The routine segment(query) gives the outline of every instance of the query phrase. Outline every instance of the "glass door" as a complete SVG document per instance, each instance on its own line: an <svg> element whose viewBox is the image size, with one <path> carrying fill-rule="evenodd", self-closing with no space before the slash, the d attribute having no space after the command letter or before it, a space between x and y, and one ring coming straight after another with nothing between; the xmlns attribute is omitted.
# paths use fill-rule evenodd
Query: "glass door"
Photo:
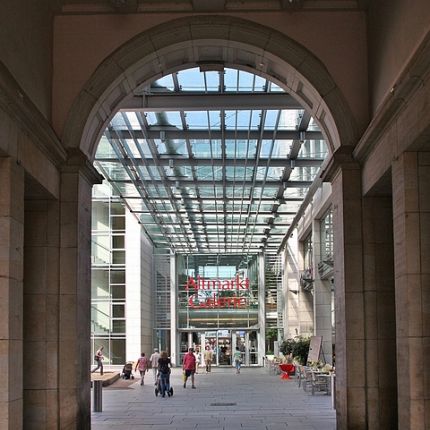
<svg viewBox="0 0 430 430"><path fill-rule="evenodd" d="M248 342L249 360L249 364L250 366L259 364L258 359L258 338L257 331L251 331L247 333L248 337Z"/></svg>
<svg viewBox="0 0 430 430"><path fill-rule="evenodd" d="M205 351L208 347L212 352L212 365L216 365L218 364L217 359L217 332L215 331L211 331L209 332L205 332L204 339L204 349Z"/></svg>
<svg viewBox="0 0 430 430"><path fill-rule="evenodd" d="M218 337L217 350L216 349L217 357L217 363L221 366L226 365L230 366L232 362L231 359L232 354L231 347L231 334L230 330L218 330L217 333Z"/></svg>
<svg viewBox="0 0 430 430"><path fill-rule="evenodd" d="M241 361L243 366L248 366L248 363L246 351L246 332L244 331L236 331L234 334L233 347L234 349L233 354L234 356L234 351L239 350L241 354Z"/></svg>

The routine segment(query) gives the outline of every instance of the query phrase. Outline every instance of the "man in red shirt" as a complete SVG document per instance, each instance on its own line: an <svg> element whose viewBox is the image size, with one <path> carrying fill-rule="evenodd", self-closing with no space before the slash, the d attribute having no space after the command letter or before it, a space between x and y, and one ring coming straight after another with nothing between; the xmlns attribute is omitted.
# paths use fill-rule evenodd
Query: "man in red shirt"
<svg viewBox="0 0 430 430"><path fill-rule="evenodd" d="M196 388L194 384L194 376L196 368L196 360L195 356L193 352L193 348L189 348L189 350L187 354L185 354L183 361L183 370L185 375L183 388L186 388L186 383L189 376L191 376L192 388L194 389Z"/></svg>

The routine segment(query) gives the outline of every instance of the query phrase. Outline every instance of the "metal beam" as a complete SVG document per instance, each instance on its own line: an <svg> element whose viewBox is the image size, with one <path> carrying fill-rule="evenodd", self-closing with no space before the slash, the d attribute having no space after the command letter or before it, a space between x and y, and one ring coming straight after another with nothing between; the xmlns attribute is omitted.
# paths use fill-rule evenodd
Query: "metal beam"
<svg viewBox="0 0 430 430"><path fill-rule="evenodd" d="M280 204L284 204L288 202L302 202L304 197L298 197L274 198L261 197L257 199L260 200L264 203ZM205 197L199 197L201 198L191 197L175 196L174 198L177 200L193 201L195 202L200 201L203 203L213 203L220 200L215 198ZM144 199L140 196L136 196L124 197L122 198L129 200L145 200L147 199L155 202L159 201L163 201L169 200L169 197L153 196L149 195ZM241 198L226 198L225 201L228 202L234 202L244 204L249 204L250 198L244 198L244 202L241 201ZM257 200L253 198L253 202Z"/></svg>
<svg viewBox="0 0 430 430"><path fill-rule="evenodd" d="M219 140L224 136L226 140L258 140L261 135L263 140L273 140L273 130L265 130L261 132L256 130L224 130L224 132L217 130L200 129L186 130L179 129L173 126L150 126L144 133L140 130L133 130L115 129L116 134L122 139L129 139L133 138L140 139L161 139L172 140L176 139L185 140L185 139L196 140L206 139ZM311 131L301 132L297 130L280 130L276 132L276 141L295 140L320 140L324 139L323 134L319 131ZM115 136L109 136L110 139L115 139Z"/></svg>
<svg viewBox="0 0 430 430"><path fill-rule="evenodd" d="M182 187L184 183L188 186L192 185L197 187L206 186L223 186L223 180L198 180L196 183L192 178L176 176L178 177L169 177L164 180L152 180L150 185L164 185L174 187L178 181ZM276 187L283 183L280 179L273 179L264 181L260 180L252 181L245 181L241 180L233 181L229 180L225 181L225 187L236 186L252 186L261 187L259 186ZM286 188L308 188L312 183L312 181L288 181L283 184ZM132 183L132 180L123 179L111 181L115 183Z"/></svg>
<svg viewBox="0 0 430 430"><path fill-rule="evenodd" d="M196 222L198 223L194 225L198 230L207 227L212 227L218 223L215 221L206 221L201 223L197 220L193 219L188 221L191 223ZM270 224L266 223L259 223L253 224L253 227L263 227L267 228L271 225L274 227L288 227L289 225L288 223L276 224ZM155 223L141 221L142 225L149 227L159 225ZM229 224L226 226L230 228L234 227L236 228L237 226L242 227L246 225L244 223L239 224L235 222L234 224ZM169 225L162 226L165 228L170 226L174 227L182 224L175 222L169 222Z"/></svg>
<svg viewBox="0 0 430 430"><path fill-rule="evenodd" d="M181 156L173 155L170 157L167 155L163 155L156 160L149 158L142 159L134 157L132 161L128 159L124 161L131 165L145 165L150 166L159 165L165 167L187 167L214 166L244 167L251 168L255 167L254 160L246 159L242 158L232 159L192 158ZM277 159L260 158L258 161L258 167L280 167L282 168L290 166L290 162L289 158ZM300 158L295 160L294 159L295 167L319 167L325 159ZM110 162L108 163L120 162L119 158L97 158L96 160L100 162Z"/></svg>
<svg viewBox="0 0 430 430"><path fill-rule="evenodd" d="M283 93L219 93L180 93L173 92L165 94L147 94L140 96L133 96L124 100L119 107L120 111L158 112L177 111L239 110L263 110L292 109L303 110L303 106L289 94Z"/></svg>
<svg viewBox="0 0 430 430"><path fill-rule="evenodd" d="M200 212L200 210L190 208L186 209L184 208L177 211L173 210L163 210L159 212L159 216L174 214L185 215L188 213L199 214L203 216L210 215L215 215L229 217L233 216L230 212L224 215L222 211L216 211L204 210L204 212ZM270 211L259 211L251 210L247 211L247 215L254 216L256 215L261 216L272 216L274 212ZM297 213L294 211L279 211L275 213L280 216L285 215L294 215ZM150 214L149 210L134 210L131 212L135 213ZM235 213L234 215L238 216L240 215Z"/></svg>

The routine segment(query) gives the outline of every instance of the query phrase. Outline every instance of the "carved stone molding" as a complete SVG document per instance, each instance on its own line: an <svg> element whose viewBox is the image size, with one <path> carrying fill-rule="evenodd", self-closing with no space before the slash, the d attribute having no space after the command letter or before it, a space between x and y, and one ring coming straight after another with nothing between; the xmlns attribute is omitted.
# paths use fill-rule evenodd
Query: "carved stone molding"
<svg viewBox="0 0 430 430"><path fill-rule="evenodd" d="M403 110L414 104L414 97L429 84L430 76L430 32L429 32L393 86L379 109L374 116L372 121L355 148L353 154L354 158L362 162L364 161L378 144L381 138L389 127L394 123ZM419 138L419 134L416 136L410 136L411 141L410 144L413 144L415 140Z"/></svg>
<svg viewBox="0 0 430 430"><path fill-rule="evenodd" d="M66 159L67 155L65 150L49 123L22 89L1 61L0 62L0 109L7 113L10 117L18 126L42 152L44 155L56 165L58 165Z"/></svg>
<svg viewBox="0 0 430 430"><path fill-rule="evenodd" d="M104 179L102 175L98 172L85 154L80 150L75 148L67 149L67 161L61 165L60 170L66 173L81 173L91 185L96 184L100 184Z"/></svg>

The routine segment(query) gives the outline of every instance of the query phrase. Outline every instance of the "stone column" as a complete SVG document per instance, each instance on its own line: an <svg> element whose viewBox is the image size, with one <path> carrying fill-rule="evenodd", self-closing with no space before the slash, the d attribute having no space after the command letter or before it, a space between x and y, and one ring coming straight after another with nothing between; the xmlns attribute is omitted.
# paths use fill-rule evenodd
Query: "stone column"
<svg viewBox="0 0 430 430"><path fill-rule="evenodd" d="M24 382L24 418L25 428L29 427L41 430L58 428L59 402L58 391L59 353L58 349L59 271L59 202L54 200L25 200L25 237L24 260L24 343L25 371L23 376Z"/></svg>
<svg viewBox="0 0 430 430"><path fill-rule="evenodd" d="M283 290L285 307L284 316L284 335L285 339L292 338L299 334L299 303L298 299L300 286L299 282L300 276L300 272L298 259L299 257L297 236L297 232L294 232L292 237L288 239L284 256Z"/></svg>
<svg viewBox="0 0 430 430"><path fill-rule="evenodd" d="M365 375L366 375L364 317L362 238L361 173L358 166L348 157L344 157L347 161L334 167L331 177L332 185L333 218L334 234L334 259L336 318L336 397L337 429L342 430L353 430L366 429Z"/></svg>
<svg viewBox="0 0 430 430"><path fill-rule="evenodd" d="M331 285L329 281L321 279L318 270L318 264L321 260L321 245L320 224L320 220L313 220L312 227L313 259L313 274L314 278L313 291L314 321L314 334L317 336L322 336L322 352L320 356L320 360L324 357L326 363L332 363L332 332L331 309Z"/></svg>
<svg viewBox="0 0 430 430"><path fill-rule="evenodd" d="M60 274L59 309L59 339L60 359L59 386L60 428L86 430L90 428L90 359L91 351L90 347L91 263L91 196L92 184L100 182L100 176L82 153L74 151L69 153L69 160L61 169L60 233Z"/></svg>
<svg viewBox="0 0 430 430"><path fill-rule="evenodd" d="M396 347L395 296L394 282L393 227L392 198L388 197L365 197L363 201L363 235L364 257L364 293L366 346L365 351L366 373L366 393L369 430L388 429L397 429L397 406Z"/></svg>
<svg viewBox="0 0 430 430"><path fill-rule="evenodd" d="M430 371L427 360L430 355L430 200L430 153L404 153L392 164L394 243L397 349L397 369L399 416L399 430L418 430L430 428Z"/></svg>
<svg viewBox="0 0 430 430"><path fill-rule="evenodd" d="M24 190L24 171L17 163L15 159L9 158L0 158L0 368L2 372L2 380L0 386L0 428L6 430L17 430L22 429L23 404L23 381L22 376L23 354L23 286Z"/></svg>

